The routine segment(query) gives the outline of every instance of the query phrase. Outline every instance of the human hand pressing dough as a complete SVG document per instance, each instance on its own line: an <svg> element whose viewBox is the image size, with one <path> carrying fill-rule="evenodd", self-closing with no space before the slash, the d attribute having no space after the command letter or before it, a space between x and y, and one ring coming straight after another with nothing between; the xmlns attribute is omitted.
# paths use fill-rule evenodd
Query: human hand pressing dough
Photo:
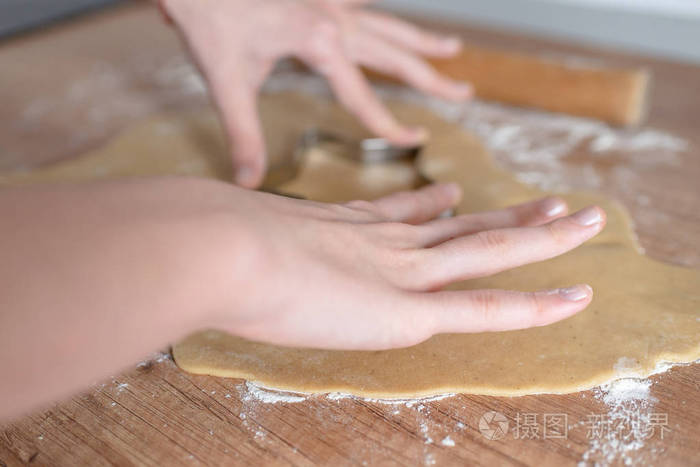
<svg viewBox="0 0 700 467"><path fill-rule="evenodd" d="M436 35L385 14L367 10L363 0L159 0L166 15L177 25L209 83L232 146L236 184L253 189L261 184L265 170L265 146L257 108L257 92L279 58L295 56L326 78L340 102L374 133L398 145L416 144L427 136L422 128L409 128L399 124L374 94L357 65L362 65L397 77L419 90L442 98L459 100L471 97L472 89L468 84L456 82L437 73L421 56L447 57L456 53L460 47L459 39Z"/></svg>
<svg viewBox="0 0 700 467"><path fill-rule="evenodd" d="M567 204L558 198L548 198L499 211L462 215L450 219L434 218L457 203L461 192L456 184L438 184L416 191L396 193L373 202L355 201L340 205L296 200L255 192L241 191L235 210L262 213L254 217L246 216L245 228L257 242L250 286L244 291L232 291L230 303L209 326L252 340L290 346L337 349L374 350L410 346L437 334L512 330L545 325L562 320L584 309L592 300L592 290L587 285L537 292L490 290L439 291L448 283L483 276L563 254L596 235L605 225L605 214L599 207L588 207L566 218Z"/></svg>
<svg viewBox="0 0 700 467"><path fill-rule="evenodd" d="M604 213L593 206L566 218L564 201L552 198L498 211L434 220L439 213L455 205L461 193L454 184L431 185L418 191L396 193L373 202L355 201L345 204L329 204L295 199L244 189L222 182L191 177L170 177L1 188L0 221L5 220L5 233L0 248L5 267L0 270L0 374L12 375L0 383L0 420L68 394L119 369L153 350L201 329L213 328L256 341L309 348L354 349L383 349L413 345L437 333L493 331L543 325L565 318L587 307L592 292L584 286L535 293L491 290L439 291L443 285L492 273L565 253L598 233L604 224Z"/></svg>

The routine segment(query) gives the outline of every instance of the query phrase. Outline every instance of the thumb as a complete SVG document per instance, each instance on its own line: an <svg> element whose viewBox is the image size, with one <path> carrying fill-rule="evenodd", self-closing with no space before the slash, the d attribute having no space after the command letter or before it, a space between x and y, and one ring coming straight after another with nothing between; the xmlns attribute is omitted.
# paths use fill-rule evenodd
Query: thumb
<svg viewBox="0 0 700 467"><path fill-rule="evenodd" d="M229 86L225 92L218 93L217 99L231 147L234 173L234 181L237 185L247 188L256 188L262 183L265 173L266 167L265 144L257 106L257 93L253 90L238 86Z"/></svg>

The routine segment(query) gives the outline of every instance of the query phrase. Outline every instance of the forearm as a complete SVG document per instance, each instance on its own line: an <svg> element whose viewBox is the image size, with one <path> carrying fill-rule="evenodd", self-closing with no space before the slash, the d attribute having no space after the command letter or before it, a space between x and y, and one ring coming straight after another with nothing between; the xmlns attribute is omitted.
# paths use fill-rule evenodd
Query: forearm
<svg viewBox="0 0 700 467"><path fill-rule="evenodd" d="M224 303L226 290L236 286L236 265L231 263L238 241L234 219L230 214L230 188L212 182L178 179L149 181L115 182L74 186L0 189L0 365L0 419L20 413L37 405L71 393L115 372L193 330L207 325L210 318Z"/></svg>

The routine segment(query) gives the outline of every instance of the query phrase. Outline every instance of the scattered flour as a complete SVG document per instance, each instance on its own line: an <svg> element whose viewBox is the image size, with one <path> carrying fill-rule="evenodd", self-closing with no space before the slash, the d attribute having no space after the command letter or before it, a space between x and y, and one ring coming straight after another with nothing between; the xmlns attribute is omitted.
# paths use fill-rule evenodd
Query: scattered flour
<svg viewBox="0 0 700 467"><path fill-rule="evenodd" d="M658 400L649 393L653 382L647 378L635 378L627 376L641 371L637 360L622 356L613 367L621 378L594 389L594 397L607 405L608 412L603 415L608 425L612 430L605 436L591 440L589 447L578 467L583 467L592 463L596 465L606 465L622 461L626 466L637 462L632 457L633 453L643 448L646 440L653 437L657 439L672 430L667 425L667 414L654 412L654 405ZM676 366L686 366L700 363L700 359L690 363L659 362L649 376L663 373ZM648 456L656 453L656 449L648 449L643 452ZM649 463L652 459L646 458L645 462Z"/></svg>
<svg viewBox="0 0 700 467"><path fill-rule="evenodd" d="M457 394L452 393L423 397L407 399L406 398L398 399L365 398L344 393L328 393L326 396L327 399L332 400L353 399L376 403L391 405L403 405L409 408L421 403L436 401L455 396ZM419 405L419 411L421 406Z"/></svg>
<svg viewBox="0 0 700 467"><path fill-rule="evenodd" d="M595 463L595 465L607 465L618 462L630 465L636 461L632 454L645 446L645 441L650 438L648 429L654 404L657 400L650 394L651 381L647 379L624 378L613 381L594 390L594 396L607 405L608 413L600 415L592 415L595 420L589 420L590 424L589 429L588 438L590 442L588 450L584 454L579 465L581 467Z"/></svg>
<svg viewBox="0 0 700 467"><path fill-rule="evenodd" d="M264 388L246 380L245 386L247 391L242 397L244 401L249 401L254 400L259 402L276 404L280 402L285 403L296 403L305 401L308 397L306 395L280 391L279 390Z"/></svg>
<svg viewBox="0 0 700 467"><path fill-rule="evenodd" d="M637 359L626 357L620 357L616 363L613 366L616 376L614 380L626 378L647 378L653 375L664 373L672 368L680 366L685 366L696 363L700 363L700 359L689 363L677 363L665 361L657 362L654 369L650 372L648 372L642 367Z"/></svg>
<svg viewBox="0 0 700 467"><path fill-rule="evenodd" d="M455 443L450 436L447 436L441 440L441 445L449 447L454 447L455 445Z"/></svg>
<svg viewBox="0 0 700 467"><path fill-rule="evenodd" d="M621 377L629 376L633 376L641 370L640 364L638 360L633 358L625 357L620 357L613 367L615 373Z"/></svg>
<svg viewBox="0 0 700 467"><path fill-rule="evenodd" d="M424 439L424 443L426 444L430 444L434 443L432 438L429 434L429 428L427 422L423 421L420 425L420 431Z"/></svg>
<svg viewBox="0 0 700 467"><path fill-rule="evenodd" d="M150 355L148 359L142 361L137 364L137 368L145 368L155 363L162 363L166 361L172 361L172 357L169 352L155 352Z"/></svg>
<svg viewBox="0 0 700 467"><path fill-rule="evenodd" d="M611 407L616 407L630 401L639 401L652 403L657 400L650 395L651 380L646 379L624 378L612 382L602 386L598 390L596 396Z"/></svg>
<svg viewBox="0 0 700 467"><path fill-rule="evenodd" d="M390 405L402 405L408 408L416 406L419 412L426 408L422 403L436 401L455 396L456 395L451 393L412 399L387 399L365 398L344 393L340 393L314 394L290 392L262 386L246 380L245 389L241 396L244 401L253 401L273 404L278 402L289 403L295 403L304 401L312 397L324 397L329 400L336 401L347 399L352 399L375 403ZM229 398L230 394L225 396Z"/></svg>

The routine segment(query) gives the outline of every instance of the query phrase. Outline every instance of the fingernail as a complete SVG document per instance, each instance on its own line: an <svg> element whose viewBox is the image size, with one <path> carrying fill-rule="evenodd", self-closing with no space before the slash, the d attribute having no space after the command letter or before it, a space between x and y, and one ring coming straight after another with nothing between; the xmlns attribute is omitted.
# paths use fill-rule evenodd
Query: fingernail
<svg viewBox="0 0 700 467"><path fill-rule="evenodd" d="M592 288L584 283L583 285L578 285L566 288L562 288L557 291L559 295L566 300L571 301L580 301L585 299L589 297L592 293Z"/></svg>
<svg viewBox="0 0 700 467"><path fill-rule="evenodd" d="M235 181L237 185L246 186L250 185L253 181L254 173L251 168L246 166L242 166L236 170L235 177Z"/></svg>
<svg viewBox="0 0 700 467"><path fill-rule="evenodd" d="M582 226L591 226L599 223L603 220L599 210L594 207L587 207L575 213L571 217L575 222Z"/></svg>
<svg viewBox="0 0 700 467"><path fill-rule="evenodd" d="M548 217L553 217L560 214L566 210L566 204L559 199L555 198L547 198L541 202L540 210Z"/></svg>

